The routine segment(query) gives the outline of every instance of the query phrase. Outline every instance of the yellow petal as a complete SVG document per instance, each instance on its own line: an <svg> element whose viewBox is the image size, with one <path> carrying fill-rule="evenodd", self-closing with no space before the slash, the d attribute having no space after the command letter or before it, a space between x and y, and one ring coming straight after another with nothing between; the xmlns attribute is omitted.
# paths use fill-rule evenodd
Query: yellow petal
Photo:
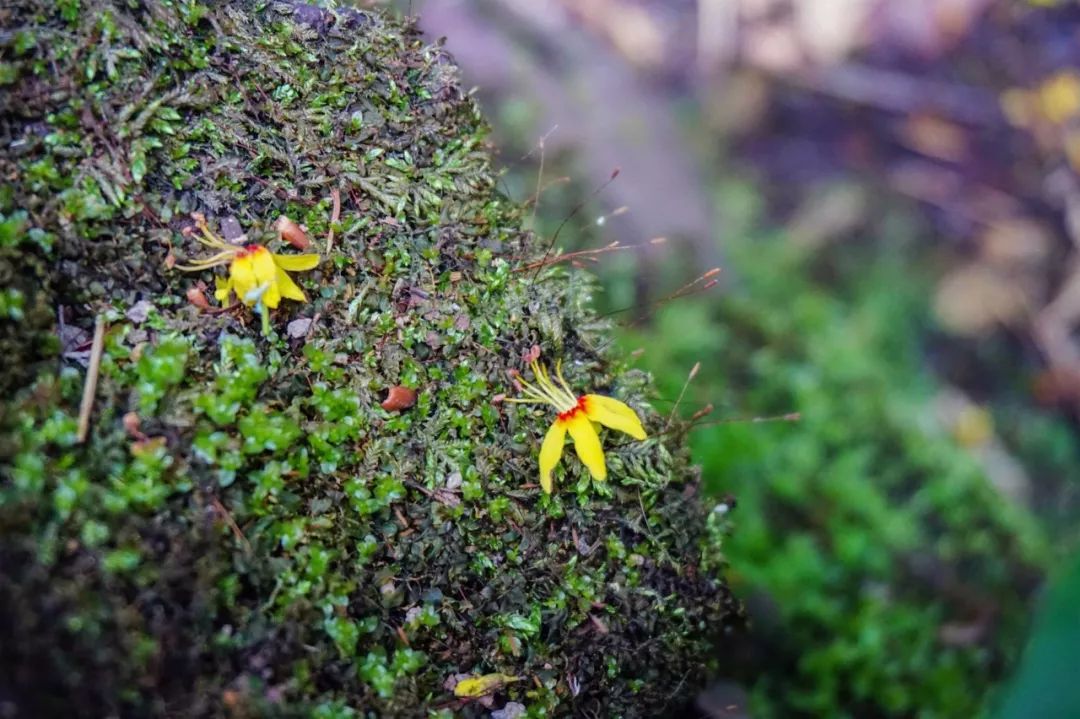
<svg viewBox="0 0 1080 719"><path fill-rule="evenodd" d="M280 304L281 296L280 288L275 277L275 281L265 284L266 289L261 298L267 308L274 309Z"/></svg>
<svg viewBox="0 0 1080 719"><path fill-rule="evenodd" d="M496 673L473 677L469 677L458 682L454 689L455 696L467 698L477 698L493 693L507 684L517 681L521 678L511 675Z"/></svg>
<svg viewBox="0 0 1080 719"><path fill-rule="evenodd" d="M567 425L564 421L556 419L546 434L541 447L539 459L540 473L540 482L544 491L550 494L553 488L552 473L561 458L565 440Z"/></svg>
<svg viewBox="0 0 1080 719"><path fill-rule="evenodd" d="M229 272L230 276L229 280L238 298L246 304L251 305L254 301L248 301L247 297L258 284L255 277L252 256L244 255L236 258L230 265Z"/></svg>
<svg viewBox="0 0 1080 719"><path fill-rule="evenodd" d="M230 277L233 283L233 288L240 300L249 307L261 301L266 307L274 308L280 303L280 295L275 284L277 268L270 252L260 245L250 245L230 264Z"/></svg>
<svg viewBox="0 0 1080 719"><path fill-rule="evenodd" d="M597 433L587 415L579 411L566 421L568 431L574 440L576 452L581 460L589 470L593 477L598 480L605 480L607 475L603 450Z"/></svg>
<svg viewBox="0 0 1080 719"><path fill-rule="evenodd" d="M638 440L644 440L647 436L637 415L632 408L620 401L606 396L590 394L585 396L585 412L590 419L607 427L626 433Z"/></svg>
<svg viewBox="0 0 1080 719"><path fill-rule="evenodd" d="M217 300L223 304L226 302L232 290L233 282L230 276L228 279L219 277L215 277L216 289L214 295Z"/></svg>
<svg viewBox="0 0 1080 719"><path fill-rule="evenodd" d="M312 269L317 266L320 260L320 256L315 254L287 255L279 254L274 254L273 259L274 263L283 270L290 271L304 271Z"/></svg>
<svg viewBox="0 0 1080 719"><path fill-rule="evenodd" d="M290 299L302 302L308 302L304 293L285 271L279 267L276 274L276 283L281 296Z"/></svg>
<svg viewBox="0 0 1080 719"><path fill-rule="evenodd" d="M255 246L249 250L255 278L258 285L268 284L274 282L276 277L277 267L273 254L261 246Z"/></svg>

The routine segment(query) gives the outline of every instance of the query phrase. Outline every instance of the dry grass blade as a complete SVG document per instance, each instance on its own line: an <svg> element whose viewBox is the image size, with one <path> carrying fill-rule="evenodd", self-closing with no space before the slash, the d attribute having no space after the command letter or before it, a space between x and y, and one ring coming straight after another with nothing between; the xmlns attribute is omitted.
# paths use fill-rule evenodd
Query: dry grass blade
<svg viewBox="0 0 1080 719"><path fill-rule="evenodd" d="M334 225L339 221L341 208L340 193L339 189L336 188L331 191L332 207L332 211L327 241L327 255L329 256L333 250L334 238Z"/></svg>
<svg viewBox="0 0 1080 719"><path fill-rule="evenodd" d="M95 328L90 352L88 369L84 385L84 390L81 402L78 422L77 439L79 443L85 442L88 436L90 419L95 397L103 351L105 323L103 315L97 315L95 322Z"/></svg>

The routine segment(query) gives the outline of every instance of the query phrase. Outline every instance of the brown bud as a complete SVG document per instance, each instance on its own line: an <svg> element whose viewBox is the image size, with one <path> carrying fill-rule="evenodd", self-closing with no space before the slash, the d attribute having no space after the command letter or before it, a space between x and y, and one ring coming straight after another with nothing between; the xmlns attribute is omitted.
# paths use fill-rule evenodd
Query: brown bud
<svg viewBox="0 0 1080 719"><path fill-rule="evenodd" d="M240 705L242 697L239 691L232 689L226 689L222 695L222 701L225 706L232 709Z"/></svg>
<svg viewBox="0 0 1080 719"><path fill-rule="evenodd" d="M210 310L210 305L204 294L200 288L196 286L190 286L186 292L186 297L191 304L201 310Z"/></svg>
<svg viewBox="0 0 1080 719"><path fill-rule="evenodd" d="M281 237L298 250L306 250L310 248L311 243L303 228L282 214L277 221L275 227Z"/></svg>
<svg viewBox="0 0 1080 719"><path fill-rule="evenodd" d="M125 430L130 436L136 439L144 439L145 435L140 431L141 421L139 416L136 412L132 411L125 414L122 419L122 423Z"/></svg>
<svg viewBox="0 0 1080 719"><path fill-rule="evenodd" d="M407 409L415 404L418 393L414 390L403 386L394 386L389 389L387 398L381 403L381 407L385 410L390 411L399 411Z"/></svg>

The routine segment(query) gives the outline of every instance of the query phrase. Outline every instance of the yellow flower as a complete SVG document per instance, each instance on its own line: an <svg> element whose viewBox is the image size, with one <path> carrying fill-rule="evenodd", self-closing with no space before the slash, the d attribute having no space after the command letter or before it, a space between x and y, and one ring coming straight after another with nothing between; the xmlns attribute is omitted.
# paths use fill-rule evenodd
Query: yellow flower
<svg viewBox="0 0 1080 719"><path fill-rule="evenodd" d="M484 675L465 678L458 682L454 688L454 695L461 698L478 698L495 692L508 684L519 681L520 677L498 673Z"/></svg>
<svg viewBox="0 0 1080 719"><path fill-rule="evenodd" d="M1062 71L1048 78L1039 88L1038 95L1043 115L1052 123L1062 125L1080 111L1080 77L1075 73L1067 71Z"/></svg>
<svg viewBox="0 0 1080 719"><path fill-rule="evenodd" d="M531 363L536 385L531 384L518 377L524 389L525 398L506 400L511 402L548 404L558 411L557 417L546 434L541 446L539 460L541 486L547 494L552 492L552 473L561 458L567 432L572 436L578 456L596 480L605 480L607 476L605 458L595 423L626 433L638 440L644 440L647 436L635 411L622 402L602 395L590 394L575 396L561 374L561 363L556 365L556 385L544 366L535 361Z"/></svg>
<svg viewBox="0 0 1080 719"><path fill-rule="evenodd" d="M242 303L250 307L260 305L272 309L278 307L282 297L306 303L307 297L286 272L311 270L319 263L320 257L314 254L288 255L274 254L261 244L232 245L213 235L201 216L196 216L196 223L203 236L195 236L201 243L217 250L212 256L192 261L190 265L177 265L178 269L189 271L199 271L222 265L229 264L227 279L218 278L215 298L224 303L233 292Z"/></svg>
<svg viewBox="0 0 1080 719"><path fill-rule="evenodd" d="M260 300L269 308L276 308L283 297L306 303L307 297L286 271L303 271L313 269L319 263L319 256L314 254L292 255L281 255L272 253L262 245L250 244L243 247L230 262L228 279L217 279L216 299L224 303L233 291L244 304L251 306Z"/></svg>

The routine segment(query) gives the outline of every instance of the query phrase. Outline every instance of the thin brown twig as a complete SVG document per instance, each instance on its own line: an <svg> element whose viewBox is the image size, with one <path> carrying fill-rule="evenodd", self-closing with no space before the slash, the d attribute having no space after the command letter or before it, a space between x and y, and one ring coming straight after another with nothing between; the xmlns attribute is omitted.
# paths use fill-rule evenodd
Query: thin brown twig
<svg viewBox="0 0 1080 719"><path fill-rule="evenodd" d="M700 361L695 363L690 371L678 396L670 412L665 425L665 430L670 426L677 412L679 406L684 397L688 387L699 371L701 365Z"/></svg>
<svg viewBox="0 0 1080 719"><path fill-rule="evenodd" d="M211 501L216 511L220 514L235 536L242 544L246 553L250 555L252 552L252 547L228 510L220 501L216 496L211 495Z"/></svg>
<svg viewBox="0 0 1080 719"><path fill-rule="evenodd" d="M532 211L529 226L535 229L536 225L536 219L542 188L543 177L545 158L545 142L546 136L543 136L539 139L538 146L540 153L540 157L535 191L532 204Z"/></svg>
<svg viewBox="0 0 1080 719"><path fill-rule="evenodd" d="M549 180L543 185L538 194L536 193L524 201L524 207L531 207L538 196L542 197L549 189L557 185L570 183L573 178L569 176L559 176Z"/></svg>
<svg viewBox="0 0 1080 719"><path fill-rule="evenodd" d="M569 213L560 223L546 246L536 272L531 279L535 281L539 268L543 267L556 243L561 232L567 223L579 213L586 205L590 201L600 194L620 175L620 168L615 168L610 175L609 178L598 187L587 197L574 206Z"/></svg>
<svg viewBox="0 0 1080 719"><path fill-rule="evenodd" d="M851 63L845 64L823 74L784 77L784 81L822 94L889 112L907 113L914 107L931 110L953 121L979 127L996 125L1004 120L995 95L973 86L950 82L938 82L916 75Z"/></svg>
<svg viewBox="0 0 1080 719"><path fill-rule="evenodd" d="M656 237L644 243L629 245L623 245L619 241L615 241L601 248L588 249L562 253L533 262L515 269L515 272L527 271L556 264L563 261L581 258L593 259L599 255L611 252L630 250L650 246L660 245L666 242L666 237Z"/></svg>
<svg viewBox="0 0 1080 719"><path fill-rule="evenodd" d="M105 323L104 316L100 314L95 318L95 328L90 352L88 369L84 385L84 390L80 406L77 435L77 441L81 443L85 442L88 436L90 420L95 397L103 351Z"/></svg>
<svg viewBox="0 0 1080 719"><path fill-rule="evenodd" d="M333 203L327 242L327 256L331 254L334 242L334 225L339 221L341 208L340 193L339 189L335 188L331 191L332 204Z"/></svg>
<svg viewBox="0 0 1080 719"><path fill-rule="evenodd" d="M729 424L752 424L782 422L797 422L802 420L801 412L793 412L777 415L768 416L731 418L714 420L707 422L697 421L715 411L714 406L710 403L693 415L687 423L665 428L649 437L651 439L679 433L685 434L702 427ZM609 448L613 450L632 445L632 440L614 444Z"/></svg>
<svg viewBox="0 0 1080 719"><path fill-rule="evenodd" d="M689 427L687 431L691 431L700 427L740 423L751 424L781 422L799 422L802 418L800 412L790 412L785 414L747 418L735 418L721 419L704 422L698 422Z"/></svg>
<svg viewBox="0 0 1080 719"><path fill-rule="evenodd" d="M310 339L317 324L321 317L321 313L316 312L312 319L311 323L309 324L308 329L305 335L305 343Z"/></svg>
<svg viewBox="0 0 1080 719"><path fill-rule="evenodd" d="M624 312L636 309L644 309L655 305L658 306L676 299L706 291L717 285L718 281L714 277L720 273L721 269L717 267L709 270L672 293L653 301L625 307L599 315L600 319Z"/></svg>

